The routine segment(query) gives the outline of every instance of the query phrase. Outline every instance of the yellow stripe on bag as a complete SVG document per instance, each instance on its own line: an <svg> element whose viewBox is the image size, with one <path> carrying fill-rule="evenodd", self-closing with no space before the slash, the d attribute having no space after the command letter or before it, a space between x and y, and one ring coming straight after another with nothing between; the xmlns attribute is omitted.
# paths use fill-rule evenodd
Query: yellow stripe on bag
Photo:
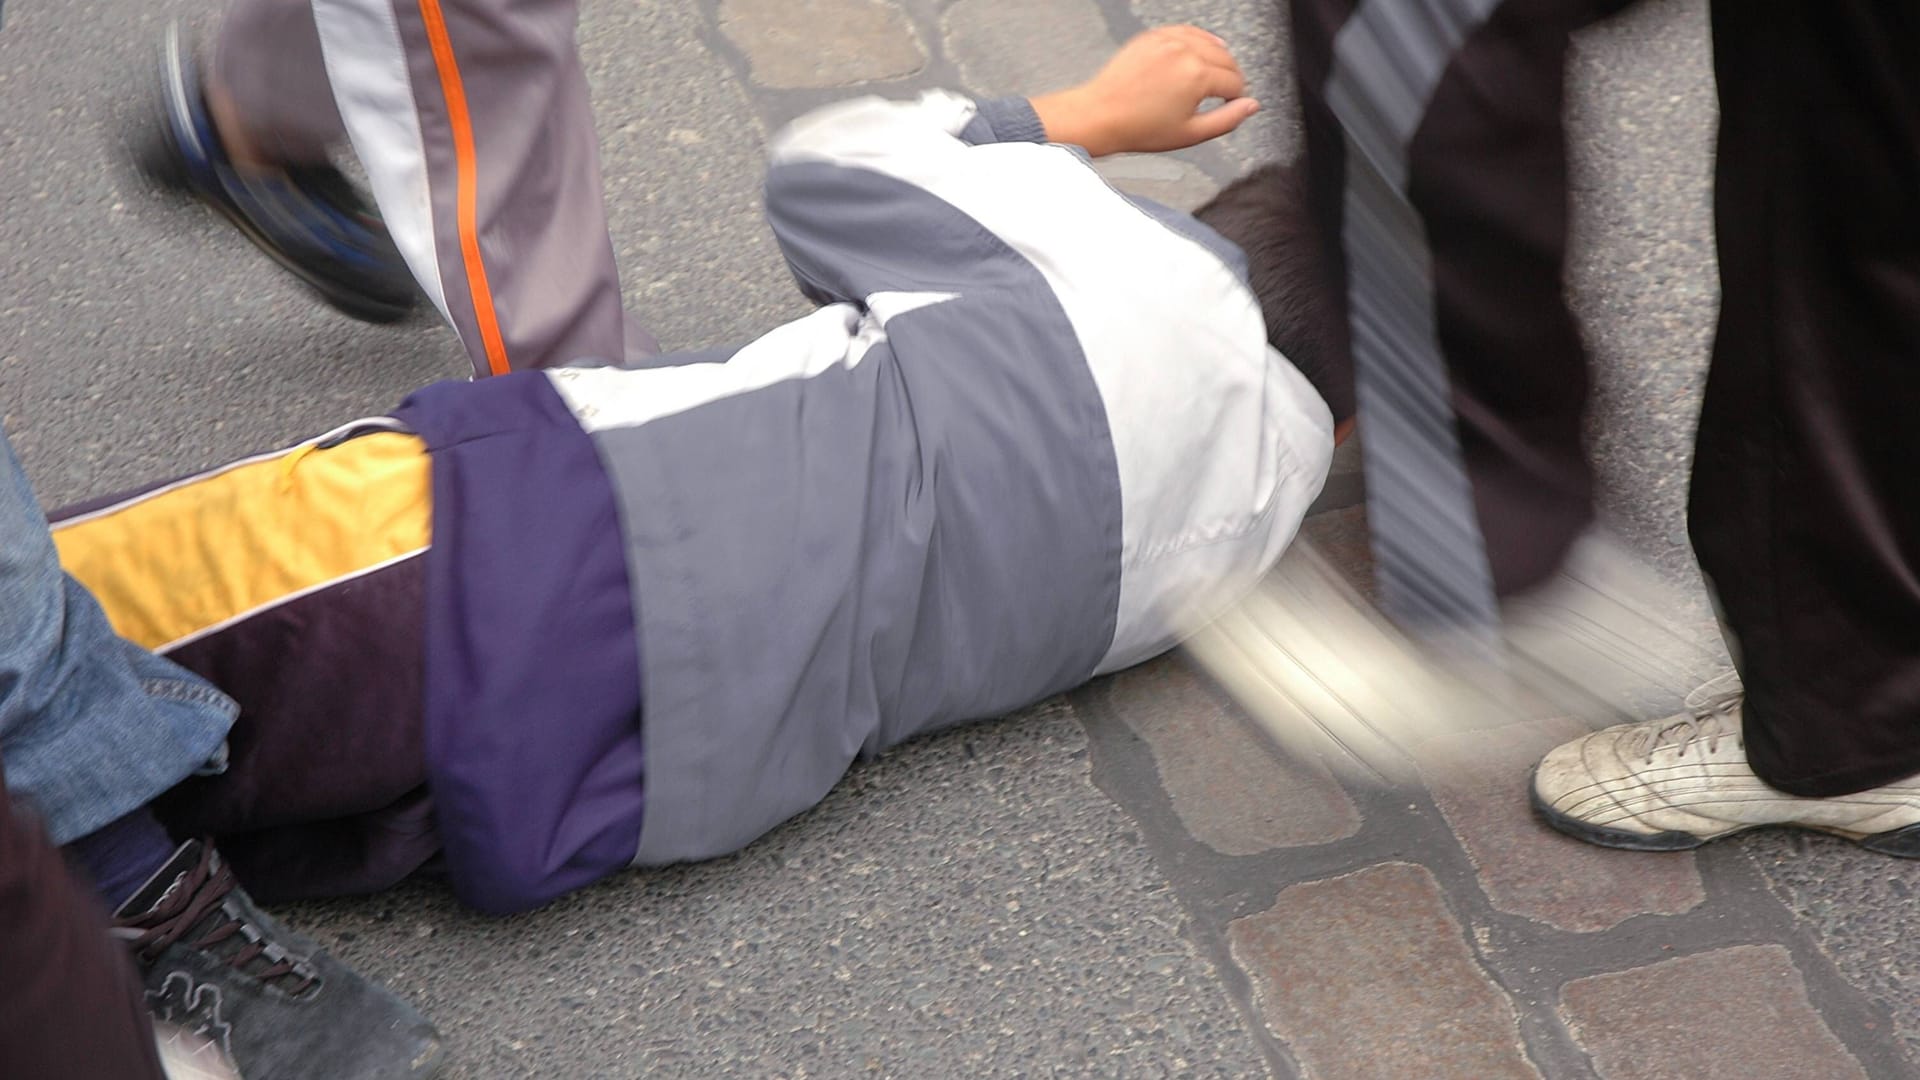
<svg viewBox="0 0 1920 1080"><path fill-rule="evenodd" d="M339 580L356 576L425 548L430 540L430 463L422 440L407 434L378 431L320 451L309 444L184 481L56 526L53 534L64 568L95 594L117 633L146 648L163 649Z"/></svg>

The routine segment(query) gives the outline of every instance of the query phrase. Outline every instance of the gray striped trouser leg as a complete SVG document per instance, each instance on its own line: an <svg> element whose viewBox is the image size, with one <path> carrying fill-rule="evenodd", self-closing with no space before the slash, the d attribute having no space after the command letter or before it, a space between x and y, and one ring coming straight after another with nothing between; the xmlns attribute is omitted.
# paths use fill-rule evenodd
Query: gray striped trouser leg
<svg viewBox="0 0 1920 1080"><path fill-rule="evenodd" d="M1491 643L1497 619L1493 584L1460 442L1436 324L1432 256L1422 222L1407 197L1408 148L1443 72L1460 44L1486 17L1499 0L1364 0L1336 36L1325 98L1344 131L1346 154L1342 244L1347 254L1349 315L1358 405L1364 430L1370 519L1381 596L1390 613L1413 630L1466 635L1466 640Z"/></svg>

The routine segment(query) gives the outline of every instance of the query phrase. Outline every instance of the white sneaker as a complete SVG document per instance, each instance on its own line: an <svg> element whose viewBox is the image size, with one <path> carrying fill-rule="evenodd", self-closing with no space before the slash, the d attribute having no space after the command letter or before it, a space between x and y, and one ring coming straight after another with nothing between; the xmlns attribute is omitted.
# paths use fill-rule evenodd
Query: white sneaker
<svg viewBox="0 0 1920 1080"><path fill-rule="evenodd" d="M1531 800L1540 817L1557 830L1601 846L1646 851L1685 850L1731 834L1761 827L1792 826L1840 835L1878 853L1920 859L1920 776L1841 797L1815 798L1791 796L1767 785L1749 767L1741 733L1742 689L1733 677L1709 683L1688 698L1688 713L1655 721L1611 727L1568 742L1547 754L1534 771Z"/></svg>

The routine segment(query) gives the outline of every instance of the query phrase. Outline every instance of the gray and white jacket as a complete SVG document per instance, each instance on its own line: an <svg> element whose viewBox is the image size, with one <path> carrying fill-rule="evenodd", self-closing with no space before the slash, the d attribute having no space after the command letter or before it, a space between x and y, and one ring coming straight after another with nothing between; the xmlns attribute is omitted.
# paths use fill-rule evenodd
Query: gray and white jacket
<svg viewBox="0 0 1920 1080"><path fill-rule="evenodd" d="M621 535L639 661L639 767L645 784L633 861L652 865L729 853L821 799L857 757L957 722L996 717L1166 650L1245 591L1287 547L1328 471L1332 423L1328 408L1288 360L1270 347L1239 251L1190 217L1118 194L1075 148L1047 144L1030 105L931 93L911 102L860 99L812 112L776 136L766 188L767 215L794 276L823 307L740 348L665 359L650 368L582 367L504 377L552 390L594 447ZM586 761L554 833L604 839L624 806L619 770ZM591 846L560 836L504 874L518 882ZM517 699L494 686L447 716L471 727L471 703ZM450 508L436 507L436 529L458 536Z"/></svg>

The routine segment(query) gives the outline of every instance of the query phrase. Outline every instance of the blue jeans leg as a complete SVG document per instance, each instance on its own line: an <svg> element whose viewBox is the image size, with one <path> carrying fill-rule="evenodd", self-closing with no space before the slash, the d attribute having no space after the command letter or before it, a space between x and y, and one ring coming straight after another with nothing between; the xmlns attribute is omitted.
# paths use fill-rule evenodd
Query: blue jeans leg
<svg viewBox="0 0 1920 1080"><path fill-rule="evenodd" d="M10 444L0 430L0 754L6 787L15 802L32 811L57 845L83 836L142 806L220 756L236 711L232 702L204 680L116 636L95 599L60 568L45 519Z"/></svg>

